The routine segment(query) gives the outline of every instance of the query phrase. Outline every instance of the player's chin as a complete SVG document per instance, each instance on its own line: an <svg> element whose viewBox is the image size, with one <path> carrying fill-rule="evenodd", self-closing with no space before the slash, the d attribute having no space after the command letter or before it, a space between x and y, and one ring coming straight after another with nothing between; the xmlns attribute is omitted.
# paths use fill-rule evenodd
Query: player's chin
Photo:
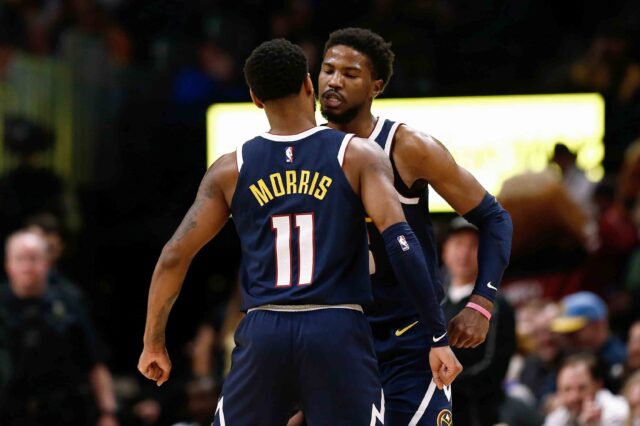
<svg viewBox="0 0 640 426"><path fill-rule="evenodd" d="M330 122L335 123L341 123L348 122L349 120L345 111L340 108L329 107L321 104L321 112L322 116Z"/></svg>
<svg viewBox="0 0 640 426"><path fill-rule="evenodd" d="M335 107L330 107L325 104L325 103L321 102L320 105L320 110L323 116L324 117L328 119L337 115L339 115L339 109Z"/></svg>

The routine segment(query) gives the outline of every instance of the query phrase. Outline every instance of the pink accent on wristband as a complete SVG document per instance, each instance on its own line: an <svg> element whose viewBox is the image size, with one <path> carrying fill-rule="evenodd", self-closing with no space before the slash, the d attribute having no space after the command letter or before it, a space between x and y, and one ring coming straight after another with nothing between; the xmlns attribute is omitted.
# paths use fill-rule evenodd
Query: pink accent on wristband
<svg viewBox="0 0 640 426"><path fill-rule="evenodd" d="M472 302L468 302L465 307L467 307L473 309L477 311L489 320L491 319L492 315L488 310L481 306L477 304Z"/></svg>

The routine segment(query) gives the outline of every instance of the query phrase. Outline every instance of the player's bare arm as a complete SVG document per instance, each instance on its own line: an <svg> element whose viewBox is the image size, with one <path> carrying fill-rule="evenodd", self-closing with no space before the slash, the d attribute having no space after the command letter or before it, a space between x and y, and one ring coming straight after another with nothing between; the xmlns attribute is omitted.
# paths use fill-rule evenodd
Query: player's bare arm
<svg viewBox="0 0 640 426"><path fill-rule="evenodd" d="M380 232L384 236L398 226L404 226L404 235L400 237L406 245L402 250L418 249L419 245L408 226L395 189L393 185L393 173L389 159L379 146L365 139L353 138L345 154L345 172L356 192L360 194L366 211ZM461 365L447 344L432 347L429 356L435 384L441 389L446 385L449 385L462 370ZM419 286L412 282L410 293L417 300L433 303L429 310L435 311L441 309L434 293L420 291ZM424 273L425 281L429 281L425 263L415 263L409 258L407 263L403 265L409 274L417 274ZM395 272L399 273L398 255L393 255L388 248L391 262ZM416 259L424 261L424 257L421 251ZM426 289L432 289L433 283L429 283ZM410 241L409 232L415 241ZM412 281L405 278L402 282ZM420 312L425 315L421 308Z"/></svg>
<svg viewBox="0 0 640 426"><path fill-rule="evenodd" d="M443 144L434 137L402 124L397 130L393 151L394 161L403 180L410 187L418 181L427 181L454 209L457 213L464 215L480 203L486 191L484 187L465 169L457 164L454 158Z"/></svg>
<svg viewBox="0 0 640 426"><path fill-rule="evenodd" d="M356 193L360 195L367 212L380 232L382 232L391 225L405 221L405 217L399 202L389 202L389 200L398 200L393 184L393 172L388 158L377 144L373 144L365 139L354 137L350 142L345 154L344 165L345 173Z"/></svg>
<svg viewBox="0 0 640 426"><path fill-rule="evenodd" d="M404 125L397 130L393 153L395 162L402 179L409 187L420 182L427 182L461 215L467 215L482 205L488 194L484 187L466 170L455 162L454 158L442 143L431 136ZM484 341L489 328L489 320L477 309L465 308L451 320L449 325L450 341L453 346L464 348L476 347ZM494 309L492 299L474 291L469 301L490 312ZM505 211L508 221L500 231L510 246L511 224ZM500 280L479 280L475 286L487 286L494 291ZM499 263L506 265L508 258L508 249L506 259L500 259ZM500 256L504 253L488 253L489 256ZM480 269L484 266L480 263Z"/></svg>
<svg viewBox="0 0 640 426"><path fill-rule="evenodd" d="M152 277L149 293L145 331L143 340L144 346L138 365L138 370L146 377L160 385L168 379L171 367L165 344L165 330L170 311L178 296L191 261L201 248L220 231L228 219L231 201L237 176L235 152L222 157L209 168L201 183L195 200L172 237L163 248Z"/></svg>

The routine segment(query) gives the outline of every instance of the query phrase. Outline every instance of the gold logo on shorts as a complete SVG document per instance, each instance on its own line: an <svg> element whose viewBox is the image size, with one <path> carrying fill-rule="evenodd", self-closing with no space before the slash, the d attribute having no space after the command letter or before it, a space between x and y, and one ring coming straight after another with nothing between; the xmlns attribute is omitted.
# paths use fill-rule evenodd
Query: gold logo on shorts
<svg viewBox="0 0 640 426"><path fill-rule="evenodd" d="M439 426L450 426L453 424L452 419L452 414L450 410L448 409L444 409L439 412L439 413L437 417L436 425Z"/></svg>
<svg viewBox="0 0 640 426"><path fill-rule="evenodd" d="M407 331L413 327L417 324L418 324L418 321L416 321L402 329L398 329L395 331L395 335L398 337L402 335Z"/></svg>

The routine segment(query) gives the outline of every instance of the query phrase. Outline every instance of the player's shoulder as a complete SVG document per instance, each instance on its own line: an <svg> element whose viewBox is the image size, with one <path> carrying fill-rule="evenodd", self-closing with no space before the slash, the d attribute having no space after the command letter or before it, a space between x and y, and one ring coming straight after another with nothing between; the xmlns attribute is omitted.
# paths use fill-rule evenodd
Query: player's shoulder
<svg viewBox="0 0 640 426"><path fill-rule="evenodd" d="M209 170L220 171L225 171L229 169L233 169L236 165L237 161L237 155L236 151L232 151L224 154L219 157L209 168Z"/></svg>
<svg viewBox="0 0 640 426"><path fill-rule="evenodd" d="M212 183L222 183L236 179L240 168L237 161L237 155L235 151L221 155L208 169L205 175L205 181Z"/></svg>
<svg viewBox="0 0 640 426"><path fill-rule="evenodd" d="M346 155L348 159L354 157L362 161L373 160L386 157L385 153L378 144L371 140L354 136L350 140Z"/></svg>
<svg viewBox="0 0 640 426"><path fill-rule="evenodd" d="M401 124L397 130L394 139L394 146L399 146L399 145L416 148L429 149L439 142L431 135L423 131L410 126L406 124Z"/></svg>
<svg viewBox="0 0 640 426"><path fill-rule="evenodd" d="M395 135L393 147L394 159L399 155L406 159L421 159L437 157L447 149L438 139L427 133L402 123L398 128Z"/></svg>
<svg viewBox="0 0 640 426"><path fill-rule="evenodd" d="M353 137L350 141L344 160L344 171L348 176L359 175L372 172L392 176L392 170L389 158L379 145L374 141L357 137Z"/></svg>
<svg viewBox="0 0 640 426"><path fill-rule="evenodd" d="M351 142L354 137L353 134L347 133L341 130L332 128L323 124L318 127L322 130L317 132L313 135L314 137L330 140L342 145L343 142L348 141L350 146Z"/></svg>

